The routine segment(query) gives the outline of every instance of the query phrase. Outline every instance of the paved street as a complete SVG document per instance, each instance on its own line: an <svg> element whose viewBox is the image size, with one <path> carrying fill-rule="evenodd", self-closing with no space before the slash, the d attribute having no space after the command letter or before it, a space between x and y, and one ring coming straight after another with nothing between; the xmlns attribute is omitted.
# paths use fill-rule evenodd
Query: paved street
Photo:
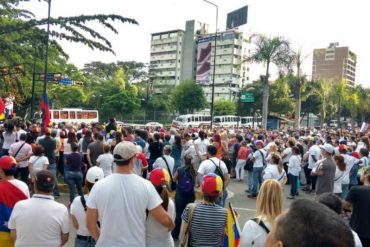
<svg viewBox="0 0 370 247"><path fill-rule="evenodd" d="M229 187L229 200L232 204L235 209L240 215L239 222L241 231L246 221L251 218L255 217L256 203L256 199L251 199L247 198L247 193L245 192L246 188L246 182L238 182L231 180ZM73 247L74 245L75 234L75 230L71 224L71 229L70 240L66 246L69 247ZM300 192L300 196L297 198L305 198L314 200L314 194L309 194L309 195L304 192ZM57 201L64 203L66 206L68 203L68 194L63 194ZM292 201L288 199L284 199L284 204L285 208L288 208ZM289 193L289 186L285 186L285 192L284 190L285 198Z"/></svg>

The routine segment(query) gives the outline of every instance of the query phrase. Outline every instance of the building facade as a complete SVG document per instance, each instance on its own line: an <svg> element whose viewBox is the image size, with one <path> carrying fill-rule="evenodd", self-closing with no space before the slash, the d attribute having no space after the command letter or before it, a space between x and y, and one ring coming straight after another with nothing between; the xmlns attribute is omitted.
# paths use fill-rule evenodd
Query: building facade
<svg viewBox="0 0 370 247"><path fill-rule="evenodd" d="M355 83L356 71L357 57L355 53L349 50L349 47L339 47L339 43L331 43L328 48L314 49L313 53L312 76L312 80L325 80L331 83L338 83L342 80L346 80L349 86L353 86Z"/></svg>

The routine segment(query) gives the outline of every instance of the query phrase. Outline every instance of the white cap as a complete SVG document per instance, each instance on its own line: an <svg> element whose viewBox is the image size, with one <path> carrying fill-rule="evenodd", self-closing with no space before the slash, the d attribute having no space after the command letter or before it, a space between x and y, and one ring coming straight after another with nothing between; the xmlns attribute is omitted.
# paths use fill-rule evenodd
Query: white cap
<svg viewBox="0 0 370 247"><path fill-rule="evenodd" d="M88 172L87 170L86 179L87 181L94 184L95 183L100 180L104 178L104 173L102 169L102 168L95 166L90 168L89 168Z"/></svg>
<svg viewBox="0 0 370 247"><path fill-rule="evenodd" d="M334 150L334 148L331 144L325 143L324 145L320 145L319 148L323 149L325 151L329 154L333 154Z"/></svg>

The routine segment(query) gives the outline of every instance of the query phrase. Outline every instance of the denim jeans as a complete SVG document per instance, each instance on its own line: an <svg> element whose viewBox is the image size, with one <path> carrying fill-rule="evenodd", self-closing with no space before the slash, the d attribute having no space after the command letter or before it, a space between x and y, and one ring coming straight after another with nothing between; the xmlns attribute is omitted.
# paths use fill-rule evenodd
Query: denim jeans
<svg viewBox="0 0 370 247"><path fill-rule="evenodd" d="M252 174L253 180L253 184L251 194L255 196L257 195L260 187L262 183L262 175L263 167L253 167Z"/></svg>
<svg viewBox="0 0 370 247"><path fill-rule="evenodd" d="M341 198L345 200L349 191L349 184L342 184L342 189Z"/></svg>
<svg viewBox="0 0 370 247"><path fill-rule="evenodd" d="M81 171L71 171L65 170L65 181L67 184L69 188L69 192L70 202L72 203L75 196L75 186L77 187L78 193L81 196L83 196L82 185L83 176Z"/></svg>
<svg viewBox="0 0 370 247"><path fill-rule="evenodd" d="M175 201L176 214L175 223L175 227L172 232L172 234L173 238L178 239L179 237L180 230L181 228L182 218L181 218L183 211L187 205L187 204L192 203L195 201L195 194L193 193L186 194L184 193L180 193L177 191L176 190Z"/></svg>
<svg viewBox="0 0 370 247"><path fill-rule="evenodd" d="M290 194L291 196L295 196L296 195L298 191L297 189L298 183L297 185L298 181L298 176L295 176L289 173L288 175L291 182L291 187Z"/></svg>
<svg viewBox="0 0 370 247"><path fill-rule="evenodd" d="M220 206L223 207L225 207L225 203L228 195L227 189L224 189L222 197L219 197L216 201L215 203Z"/></svg>
<svg viewBox="0 0 370 247"><path fill-rule="evenodd" d="M29 173L28 167L24 167L22 168L18 168L16 169L16 173L14 175L15 178L18 178L19 174L21 179L19 179L28 185L28 181Z"/></svg>
<svg viewBox="0 0 370 247"><path fill-rule="evenodd" d="M252 192L253 186L253 172L251 171L247 171L247 177L248 175L247 182L247 186L248 184L247 190L248 192Z"/></svg>
<svg viewBox="0 0 370 247"><path fill-rule="evenodd" d="M94 247L96 243L94 239L92 239L92 237L87 240L75 239L75 245L73 246L78 247Z"/></svg>
<svg viewBox="0 0 370 247"><path fill-rule="evenodd" d="M48 165L48 169L55 177L55 183L53 191L53 195L56 196L60 196L60 194L58 188L57 170L57 168L55 162L54 164L50 164Z"/></svg>

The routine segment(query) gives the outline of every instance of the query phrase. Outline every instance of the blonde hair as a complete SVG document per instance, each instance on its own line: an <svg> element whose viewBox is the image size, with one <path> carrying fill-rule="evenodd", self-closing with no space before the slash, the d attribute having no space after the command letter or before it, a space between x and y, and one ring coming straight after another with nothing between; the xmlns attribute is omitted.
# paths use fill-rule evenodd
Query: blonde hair
<svg viewBox="0 0 370 247"><path fill-rule="evenodd" d="M266 179L263 183L260 189L257 199L257 209L256 211L257 217L260 221L264 217L266 217L269 223L272 224L277 216L281 214L283 210L283 192L281 184L277 180L273 179Z"/></svg>
<svg viewBox="0 0 370 247"><path fill-rule="evenodd" d="M222 140L227 142L228 140L228 136L227 132L223 132L220 134L221 140Z"/></svg>
<svg viewBox="0 0 370 247"><path fill-rule="evenodd" d="M271 153L274 153L278 151L277 149L277 145L274 143L270 145L269 150Z"/></svg>

